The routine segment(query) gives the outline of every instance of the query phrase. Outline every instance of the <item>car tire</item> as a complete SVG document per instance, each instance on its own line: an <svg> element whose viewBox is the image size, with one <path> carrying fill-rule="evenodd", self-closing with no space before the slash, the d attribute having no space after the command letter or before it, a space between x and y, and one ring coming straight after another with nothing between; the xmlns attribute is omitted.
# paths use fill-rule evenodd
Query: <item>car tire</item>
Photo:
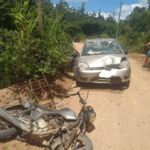
<svg viewBox="0 0 150 150"><path fill-rule="evenodd" d="M76 81L77 88L78 87L83 85L83 83Z"/></svg>
<svg viewBox="0 0 150 150"><path fill-rule="evenodd" d="M127 88L129 88L130 84L130 81L123 83L123 86Z"/></svg>

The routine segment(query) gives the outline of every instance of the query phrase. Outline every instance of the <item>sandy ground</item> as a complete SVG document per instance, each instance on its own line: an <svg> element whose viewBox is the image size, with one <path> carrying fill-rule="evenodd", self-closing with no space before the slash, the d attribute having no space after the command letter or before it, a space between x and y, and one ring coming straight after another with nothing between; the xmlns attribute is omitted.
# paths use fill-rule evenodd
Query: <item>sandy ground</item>
<svg viewBox="0 0 150 150"><path fill-rule="evenodd" d="M128 56L131 66L132 70L130 87L124 90L120 87L115 87L108 85L88 85L83 87L80 91L82 96L85 97L88 90L89 94L87 101L88 105L91 105L96 110L97 117L94 123L95 129L90 133L88 135L92 141L95 150L150 150L150 91L150 69L141 67L145 57L145 55L129 54ZM36 145L30 145L26 143L20 142L16 140L0 143L0 150L2 149L8 148L8 150L41 150L45 148L39 147ZM73 109L77 114L79 112L81 107L79 103L79 99L77 95L64 99L63 98L63 102L68 102L68 105L65 106ZM81 43L74 43L75 47L80 51L81 51L83 44ZM72 81L69 85L70 86L76 82ZM1 105L2 103L2 97L1 99Z"/></svg>

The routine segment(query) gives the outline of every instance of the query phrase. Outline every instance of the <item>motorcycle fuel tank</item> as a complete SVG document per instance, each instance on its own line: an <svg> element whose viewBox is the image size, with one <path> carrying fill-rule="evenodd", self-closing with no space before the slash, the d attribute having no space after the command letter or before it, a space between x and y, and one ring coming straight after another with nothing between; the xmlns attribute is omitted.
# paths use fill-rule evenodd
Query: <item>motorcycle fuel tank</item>
<svg viewBox="0 0 150 150"><path fill-rule="evenodd" d="M32 119L34 119L35 120L39 118L43 115L45 114L54 116L55 115L59 115L63 117L68 120L77 120L78 119L76 115L73 110L69 109L70 108L65 108L58 110L50 110L42 108L43 109L39 108L37 108L31 113Z"/></svg>

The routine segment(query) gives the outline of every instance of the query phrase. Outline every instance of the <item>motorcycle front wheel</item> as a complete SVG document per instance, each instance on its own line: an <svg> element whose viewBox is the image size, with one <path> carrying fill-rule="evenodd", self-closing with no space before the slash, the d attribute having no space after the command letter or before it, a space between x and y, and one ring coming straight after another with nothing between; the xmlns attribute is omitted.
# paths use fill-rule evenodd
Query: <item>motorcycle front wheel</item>
<svg viewBox="0 0 150 150"><path fill-rule="evenodd" d="M79 135L75 141L73 142L75 143L72 143L68 150L93 150L93 145L91 141L88 136L87 136L84 134L79 134ZM62 146L61 138L57 138L53 144L51 145L51 149L54 150L62 150L63 147Z"/></svg>

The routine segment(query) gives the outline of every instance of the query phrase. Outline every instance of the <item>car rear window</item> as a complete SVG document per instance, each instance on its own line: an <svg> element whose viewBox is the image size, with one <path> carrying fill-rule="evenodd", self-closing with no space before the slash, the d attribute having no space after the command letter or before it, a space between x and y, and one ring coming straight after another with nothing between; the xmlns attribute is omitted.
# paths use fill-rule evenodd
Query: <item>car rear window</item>
<svg viewBox="0 0 150 150"><path fill-rule="evenodd" d="M103 40L104 41L98 41L86 42L84 45L82 53L82 56L90 55L94 55L109 54L122 54L122 51L120 47L116 41L114 40L107 41Z"/></svg>

